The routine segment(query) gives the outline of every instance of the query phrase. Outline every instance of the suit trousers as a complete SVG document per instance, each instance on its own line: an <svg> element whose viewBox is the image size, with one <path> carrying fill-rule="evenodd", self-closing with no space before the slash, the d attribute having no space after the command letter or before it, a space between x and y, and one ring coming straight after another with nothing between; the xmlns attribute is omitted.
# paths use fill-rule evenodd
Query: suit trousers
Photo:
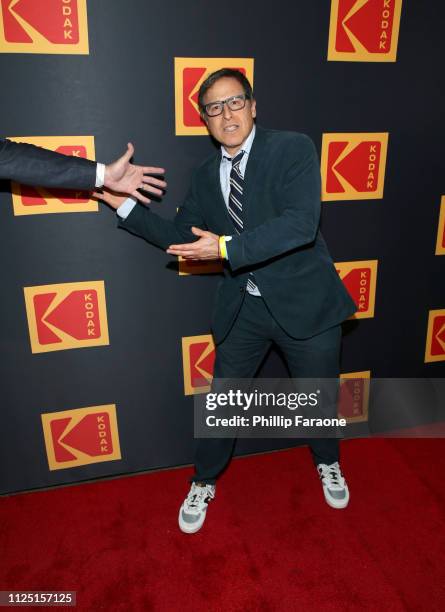
<svg viewBox="0 0 445 612"><path fill-rule="evenodd" d="M244 300L233 326L224 340L216 346L214 380L226 378L248 379L254 377L260 365L273 343L279 347L285 358L292 378L323 378L338 379L339 369L341 338L341 325L335 326L308 339L295 339L288 335L273 317L262 297L252 296L246 292ZM236 438L200 438L196 440L195 455L195 473L191 481L213 484L230 460ZM315 464L322 463L330 464L339 460L339 444L337 438L314 438L308 441Z"/></svg>

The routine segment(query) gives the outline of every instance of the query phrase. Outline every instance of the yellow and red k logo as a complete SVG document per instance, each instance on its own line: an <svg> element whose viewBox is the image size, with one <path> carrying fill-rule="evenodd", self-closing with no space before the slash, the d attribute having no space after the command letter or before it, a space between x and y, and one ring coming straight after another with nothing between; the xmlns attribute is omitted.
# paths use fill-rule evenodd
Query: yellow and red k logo
<svg viewBox="0 0 445 612"><path fill-rule="evenodd" d="M441 201L439 218L438 231L436 245L436 255L445 255L445 196L442 196Z"/></svg>
<svg viewBox="0 0 445 612"><path fill-rule="evenodd" d="M425 362L432 362L445 361L445 309L441 309L439 310L431 310L429 312L426 347L425 354Z"/></svg>
<svg viewBox="0 0 445 612"><path fill-rule="evenodd" d="M198 93L201 85L208 75L217 70L224 68L232 68L241 70L246 76L253 87L253 70L254 62L253 58L175 58L175 99L176 121L176 135L208 135L207 129L201 118L198 105Z"/></svg>
<svg viewBox="0 0 445 612"><path fill-rule="evenodd" d="M385 172L388 142L388 133L329 133L323 135L321 159L322 191L322 201L346 200L377 199L383 198Z"/></svg>
<svg viewBox="0 0 445 612"><path fill-rule="evenodd" d="M370 260L368 261L355 261L335 263L335 266L340 277L349 293L356 304L358 311L350 318L374 318L378 260Z"/></svg>
<svg viewBox="0 0 445 612"><path fill-rule="evenodd" d="M338 414L339 418L345 418L348 423L361 422L368 421L370 381L371 371L360 371L362 372L342 373L340 376L340 387L338 405Z"/></svg>
<svg viewBox="0 0 445 612"><path fill-rule="evenodd" d="M86 0L0 0L0 52L5 53L73 54L89 54Z"/></svg>
<svg viewBox="0 0 445 612"><path fill-rule="evenodd" d="M392 62L396 61L401 12L402 0L331 0L331 11L328 50L328 61Z"/></svg>
<svg viewBox="0 0 445 612"><path fill-rule="evenodd" d="M32 353L36 353L96 346L108 345L109 341L104 281L92 281L29 287L24 288L25 299Z"/></svg>
<svg viewBox="0 0 445 612"><path fill-rule="evenodd" d="M209 392L213 377L213 373L215 357L215 345L211 334L197 336L185 337L182 338L182 347L184 386L185 395L191 395Z"/></svg>
<svg viewBox="0 0 445 612"><path fill-rule="evenodd" d="M31 187L12 182L12 193L14 213L17 216L39 214L73 212L98 212L98 203L90 198L90 194L85 192L66 190L50 190L39 187ZM94 136L81 136L65 137L15 137L9 139L16 142L25 142L46 148L66 155L86 158L95 160L95 151Z"/></svg>
<svg viewBox="0 0 445 612"><path fill-rule="evenodd" d="M49 468L51 470L63 469L101 462L121 459L121 453L120 448L115 405L104 405L43 414L41 416Z"/></svg>

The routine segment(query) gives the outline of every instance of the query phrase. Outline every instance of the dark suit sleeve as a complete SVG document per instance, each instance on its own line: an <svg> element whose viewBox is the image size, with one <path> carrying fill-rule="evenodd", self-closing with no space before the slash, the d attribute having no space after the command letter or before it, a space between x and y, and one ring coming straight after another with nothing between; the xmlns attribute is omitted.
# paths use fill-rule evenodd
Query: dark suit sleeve
<svg viewBox="0 0 445 612"><path fill-rule="evenodd" d="M54 188L63 188L83 190L91 190L95 188L96 174L96 163L86 159L68 156L26 143L17 143L0 138L0 179L8 179L22 184Z"/></svg>
<svg viewBox="0 0 445 612"><path fill-rule="evenodd" d="M319 164L314 144L307 136L300 134L290 142L279 162L286 171L280 175L277 171L277 199L275 208L280 214L253 229L246 231L227 242L227 249L230 266L233 270L263 262L314 241L319 226L321 184Z"/></svg>
<svg viewBox="0 0 445 612"><path fill-rule="evenodd" d="M168 220L161 217L145 206L137 204L125 220L120 219L118 225L122 228L127 230L143 238L149 242L165 250L169 246L174 244L194 242L199 238L190 231L192 226L198 227L202 229L207 229L206 225L196 202L196 198L194 186L195 179L192 177L192 184L188 194L183 204L179 209L174 220Z"/></svg>

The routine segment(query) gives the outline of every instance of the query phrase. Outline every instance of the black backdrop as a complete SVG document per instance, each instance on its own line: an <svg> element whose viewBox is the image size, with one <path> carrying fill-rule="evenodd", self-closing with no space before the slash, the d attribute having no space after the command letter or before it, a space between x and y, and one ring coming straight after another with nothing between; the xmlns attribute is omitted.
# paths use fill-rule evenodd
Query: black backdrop
<svg viewBox="0 0 445 612"><path fill-rule="evenodd" d="M136 162L166 166L169 189L162 203L152 205L162 216L172 217L187 188L192 168L213 150L208 137L175 136L174 57L253 57L259 123L263 126L304 132L313 139L320 154L324 132L389 132L384 199L323 203L322 228L335 262L379 259L375 317L346 325L341 371L371 370L373 376L444 376L444 363L424 364L428 310L445 308L444 269L445 257L435 256L440 197L445 191L443 169L445 135L443 125L443 88L440 69L444 51L442 3L404 1L396 63L327 62L330 1L262 0L215 6L201 0L129 0L123 3L98 0L88 3L89 55L49 55L1 54L0 134L7 136L94 135L97 160L109 161L121 153L129 139L136 145ZM98 213L13 216L9 182L0 183L1 333L1 371L0 492L4 493L153 468L191 463L193 398L184 396L180 338L209 333L209 318L216 276L179 276L167 254L116 228L115 214L103 206ZM22 287L87 280L105 280L110 346L31 354ZM42 413L116 403L122 460L49 472L40 417ZM238 454L290 445L288 441L243 441L238 442ZM282 374L285 367L274 352L261 370L264 375Z"/></svg>

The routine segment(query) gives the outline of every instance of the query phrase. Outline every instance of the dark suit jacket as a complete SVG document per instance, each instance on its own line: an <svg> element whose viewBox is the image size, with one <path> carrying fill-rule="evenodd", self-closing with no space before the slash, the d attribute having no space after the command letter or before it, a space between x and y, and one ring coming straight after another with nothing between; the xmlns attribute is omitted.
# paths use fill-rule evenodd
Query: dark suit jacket
<svg viewBox="0 0 445 612"><path fill-rule="evenodd" d="M67 156L29 144L21 143L0 139L0 179L9 179L23 184L53 188L64 188L86 190L94 189L96 177L96 163L85 159Z"/></svg>
<svg viewBox="0 0 445 612"><path fill-rule="evenodd" d="M300 133L273 131L257 127L244 178L244 232L227 243L229 259L216 294L212 320L213 335L217 343L224 339L236 317L242 302L249 272L253 270L256 283L272 314L289 335L301 339L310 337L340 323L356 311L356 306L346 290L336 271L319 228L320 206L320 171L316 150L310 138ZM138 204L120 226L165 249L171 244L195 241L196 237L190 231L191 226L196 226L221 235L235 235L234 227L228 214L221 190L219 170L221 155L219 150L194 171L188 195L173 222L163 219L145 207Z"/></svg>

